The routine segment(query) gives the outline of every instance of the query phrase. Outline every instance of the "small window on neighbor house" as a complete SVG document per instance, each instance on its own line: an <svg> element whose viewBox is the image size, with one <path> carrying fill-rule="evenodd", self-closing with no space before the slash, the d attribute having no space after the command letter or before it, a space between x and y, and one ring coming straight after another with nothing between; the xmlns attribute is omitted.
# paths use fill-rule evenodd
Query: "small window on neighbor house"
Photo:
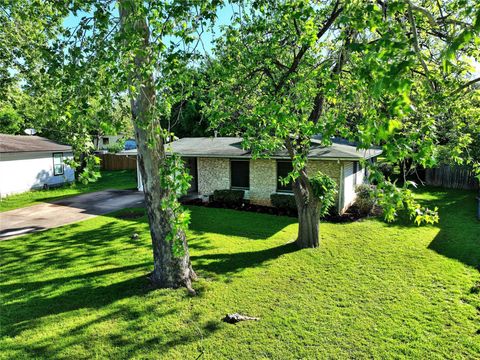
<svg viewBox="0 0 480 360"><path fill-rule="evenodd" d="M231 170L231 188L249 189L250 186L249 181L249 161L231 160L230 164Z"/></svg>
<svg viewBox="0 0 480 360"><path fill-rule="evenodd" d="M109 138L107 137L103 137L102 141L104 145L108 145L109 143Z"/></svg>
<svg viewBox="0 0 480 360"><path fill-rule="evenodd" d="M64 173L63 154L64 153L53 153L53 164L54 176L61 175L65 174Z"/></svg>
<svg viewBox="0 0 480 360"><path fill-rule="evenodd" d="M292 190L292 185L291 180L288 184L284 184L280 179L286 178L288 175L293 169L293 167L291 161L277 161L277 191L282 192L291 192Z"/></svg>

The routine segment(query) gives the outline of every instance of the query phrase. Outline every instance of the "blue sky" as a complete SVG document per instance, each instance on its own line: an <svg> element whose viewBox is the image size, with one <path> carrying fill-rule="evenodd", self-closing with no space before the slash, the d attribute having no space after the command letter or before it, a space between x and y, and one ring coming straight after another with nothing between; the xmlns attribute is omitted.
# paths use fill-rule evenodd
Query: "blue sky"
<svg viewBox="0 0 480 360"><path fill-rule="evenodd" d="M232 5L228 4L217 11L217 20L213 32L203 33L202 38L206 52L211 52L212 48L212 41L216 33L217 35L221 26L229 24L233 13ZM90 14L83 12L79 12L77 16L71 15L65 19L64 24L66 27L73 28L77 25L80 19L84 16L88 16ZM480 62L477 61L480 59L475 59L471 58L471 64L474 69L474 73L471 77L476 77L480 76Z"/></svg>
<svg viewBox="0 0 480 360"><path fill-rule="evenodd" d="M221 26L229 24L231 20L233 13L232 6L228 5L218 9L217 14L217 19L214 27L213 32L205 32L202 36L202 40L205 46L206 51L210 52L212 48L212 42L214 37L219 31ZM78 12L76 16L72 14L66 18L64 22L64 26L68 28L75 28L78 24L81 18L85 16L90 16L92 15L85 12ZM118 14L117 9L113 10Z"/></svg>

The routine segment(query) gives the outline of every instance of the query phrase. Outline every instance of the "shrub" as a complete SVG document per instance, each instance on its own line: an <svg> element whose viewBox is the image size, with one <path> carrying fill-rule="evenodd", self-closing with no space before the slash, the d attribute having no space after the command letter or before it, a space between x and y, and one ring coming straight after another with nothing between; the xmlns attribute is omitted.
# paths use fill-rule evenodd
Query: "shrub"
<svg viewBox="0 0 480 360"><path fill-rule="evenodd" d="M223 203L229 205L240 205L243 203L244 197L244 191L242 190L236 190L226 189L224 190L215 190L213 194L213 200L216 202Z"/></svg>
<svg viewBox="0 0 480 360"><path fill-rule="evenodd" d="M270 195L271 203L273 207L284 210L292 210L296 212L297 208L294 195L285 194L281 194L275 193Z"/></svg>
<svg viewBox="0 0 480 360"><path fill-rule="evenodd" d="M358 208L360 213L363 215L368 215L372 210L375 204L374 191L373 186L368 184L361 184L356 187L356 197L355 204Z"/></svg>
<svg viewBox="0 0 480 360"><path fill-rule="evenodd" d="M118 153L124 150L125 139L119 139L116 143L112 144L107 147L107 151L110 153Z"/></svg>

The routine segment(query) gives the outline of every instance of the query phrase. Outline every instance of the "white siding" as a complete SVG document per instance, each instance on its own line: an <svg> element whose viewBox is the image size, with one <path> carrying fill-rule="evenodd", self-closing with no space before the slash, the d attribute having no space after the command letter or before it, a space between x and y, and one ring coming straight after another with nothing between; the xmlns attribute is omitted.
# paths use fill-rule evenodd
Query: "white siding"
<svg viewBox="0 0 480 360"><path fill-rule="evenodd" d="M343 179L343 200L341 212L347 209L353 202L355 198L355 182L354 167L353 162L344 162Z"/></svg>
<svg viewBox="0 0 480 360"><path fill-rule="evenodd" d="M355 191L357 186L365 182L365 168L360 169L360 165L358 161L356 164L353 162L343 162L343 180L341 192L342 192L340 199L340 213L344 212L348 207L352 205L355 200L356 196L356 192Z"/></svg>
<svg viewBox="0 0 480 360"><path fill-rule="evenodd" d="M360 163L357 163L356 183L356 185L359 185L364 183L365 181L365 168L360 169Z"/></svg>
<svg viewBox="0 0 480 360"><path fill-rule="evenodd" d="M24 192L33 189L42 188L45 184L50 185L60 184L66 182L70 182L74 181L74 170L68 166L64 164L64 175L53 176L53 152L36 152L34 153L0 153L0 196L3 197L12 194ZM63 159L72 158L72 153L63 153Z"/></svg>

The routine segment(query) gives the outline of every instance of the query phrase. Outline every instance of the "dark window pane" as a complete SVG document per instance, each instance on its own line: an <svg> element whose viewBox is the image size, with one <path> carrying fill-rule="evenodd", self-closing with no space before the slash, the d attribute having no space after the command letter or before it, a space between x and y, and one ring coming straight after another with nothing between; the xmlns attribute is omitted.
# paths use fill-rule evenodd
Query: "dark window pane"
<svg viewBox="0 0 480 360"><path fill-rule="evenodd" d="M277 191L292 191L292 185L290 181L288 184L284 184L284 183L280 181L280 178L285 178L293 169L292 163L289 161L277 161Z"/></svg>
<svg viewBox="0 0 480 360"><path fill-rule="evenodd" d="M242 188L249 188L249 161L231 161L231 187Z"/></svg>
<svg viewBox="0 0 480 360"><path fill-rule="evenodd" d="M63 160L63 153L54 153L53 156L53 164L54 176L61 175L63 175L64 171Z"/></svg>

